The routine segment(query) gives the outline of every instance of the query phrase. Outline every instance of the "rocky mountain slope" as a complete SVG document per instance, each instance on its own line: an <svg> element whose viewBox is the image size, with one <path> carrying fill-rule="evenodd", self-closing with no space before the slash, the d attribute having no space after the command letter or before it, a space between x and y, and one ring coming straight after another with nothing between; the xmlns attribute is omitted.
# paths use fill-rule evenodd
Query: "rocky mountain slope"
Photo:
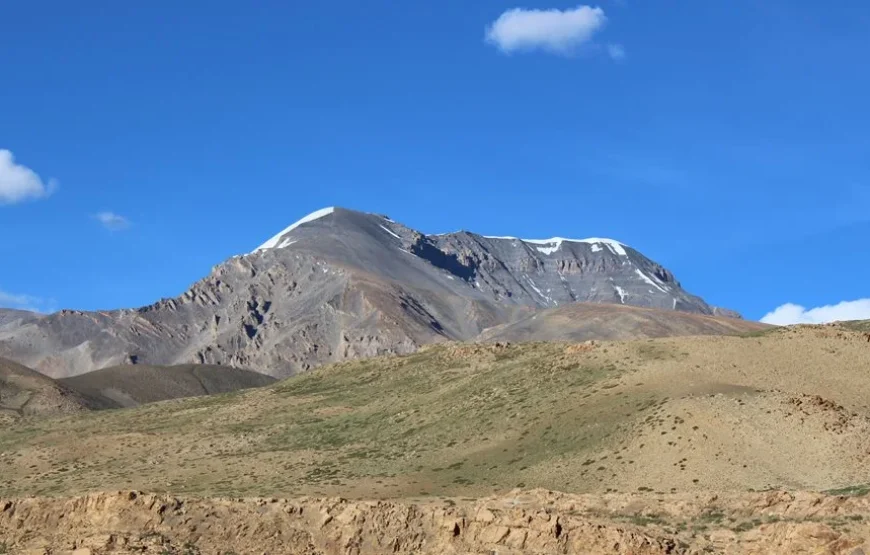
<svg viewBox="0 0 870 555"><path fill-rule="evenodd" d="M712 306L683 289L672 273L632 248L610 239L571 239L525 240L482 236L467 232L428 236L380 215L330 208L313 213L279 233L252 253L230 258L180 296L139 309L95 312L65 311L45 316L0 310L0 353L53 377L67 377L119 364L216 364L253 369L277 377L288 376L323 363L379 354L412 352L423 344L473 338L488 328L514 321L533 310L580 302L623 304L708 315L735 315Z"/></svg>
<svg viewBox="0 0 870 555"><path fill-rule="evenodd" d="M475 341L498 341L521 342L554 341L578 342L592 340L618 340L699 335L736 335L763 331L772 327L761 323L694 313L669 311L623 305L583 303L574 303L554 308L539 310L514 322L488 328Z"/></svg>

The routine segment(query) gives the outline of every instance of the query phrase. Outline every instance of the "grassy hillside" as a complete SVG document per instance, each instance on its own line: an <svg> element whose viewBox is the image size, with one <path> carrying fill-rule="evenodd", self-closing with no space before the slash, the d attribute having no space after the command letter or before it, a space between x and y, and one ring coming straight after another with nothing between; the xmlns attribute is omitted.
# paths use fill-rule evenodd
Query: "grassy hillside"
<svg viewBox="0 0 870 555"><path fill-rule="evenodd" d="M440 345L406 357L380 358L331 366L262 389L11 426L0 431L0 489L6 495L62 494L128 488L208 495L292 496L324 493L350 497L477 496L524 486L572 492L680 492L702 490L746 491L770 488L817 489L843 488L866 483L870 470L866 456L870 434L870 350L862 334L839 327L780 328L756 337L696 337L593 344Z"/></svg>

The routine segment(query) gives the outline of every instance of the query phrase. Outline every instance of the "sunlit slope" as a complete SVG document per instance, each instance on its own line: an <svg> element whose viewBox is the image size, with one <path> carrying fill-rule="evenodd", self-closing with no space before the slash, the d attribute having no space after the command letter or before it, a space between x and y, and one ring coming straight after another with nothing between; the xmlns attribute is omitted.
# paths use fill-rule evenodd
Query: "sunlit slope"
<svg viewBox="0 0 870 555"><path fill-rule="evenodd" d="M473 496L520 487L539 487L567 492L737 490L770 488L831 489L867 482L870 445L870 349L863 334L838 326L776 329L742 337L699 337L583 344L440 345L406 357L386 357L335 365L261 389L15 426L0 431L0 451L13 455L0 459L0 486L10 495L54 494L130 488L216 495L267 495L334 494L352 497L403 497L432 494Z"/></svg>

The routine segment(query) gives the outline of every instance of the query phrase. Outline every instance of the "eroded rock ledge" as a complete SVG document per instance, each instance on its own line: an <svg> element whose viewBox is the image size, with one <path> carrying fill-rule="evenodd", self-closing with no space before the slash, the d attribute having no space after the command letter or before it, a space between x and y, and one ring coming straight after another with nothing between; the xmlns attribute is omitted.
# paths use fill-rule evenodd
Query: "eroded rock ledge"
<svg viewBox="0 0 870 555"><path fill-rule="evenodd" d="M694 553L822 553L862 555L869 526L864 519L870 515L868 498L773 492L724 496L648 495L581 496L540 491L514 492L508 495L477 500L351 501L340 499L194 499L134 492L104 493L69 499L34 498L0 501L0 544L8 553L98 555L111 553L186 554L356 554L411 553L452 554L607 553L640 555Z"/></svg>

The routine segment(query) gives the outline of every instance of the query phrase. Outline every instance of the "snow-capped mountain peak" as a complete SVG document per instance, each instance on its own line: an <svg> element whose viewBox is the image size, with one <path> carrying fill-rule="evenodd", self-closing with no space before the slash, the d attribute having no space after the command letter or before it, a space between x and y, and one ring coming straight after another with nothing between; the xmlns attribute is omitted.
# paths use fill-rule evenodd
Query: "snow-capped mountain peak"
<svg viewBox="0 0 870 555"><path fill-rule="evenodd" d="M257 248L254 252L264 250L275 248L283 248L291 244L285 238L286 235L303 224L311 222L332 214L335 210L335 207L327 207L311 213L300 219L295 222L277 234Z"/></svg>

